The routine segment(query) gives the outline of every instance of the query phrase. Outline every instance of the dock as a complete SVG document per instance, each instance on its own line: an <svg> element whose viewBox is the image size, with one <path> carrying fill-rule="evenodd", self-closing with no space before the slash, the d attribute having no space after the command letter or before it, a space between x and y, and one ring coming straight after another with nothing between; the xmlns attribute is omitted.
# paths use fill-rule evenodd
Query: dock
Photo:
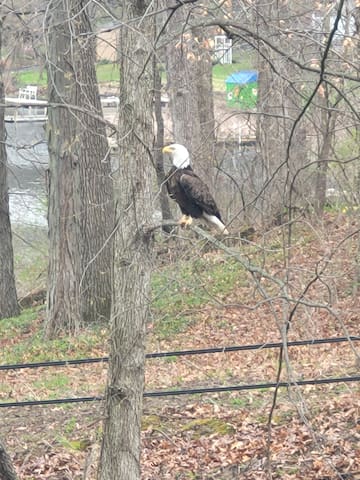
<svg viewBox="0 0 360 480"><path fill-rule="evenodd" d="M12 123L43 122L47 122L47 109L49 105L47 100L29 99L22 99L14 97L5 97L6 114L5 115L5 122ZM117 114L119 102L119 98L112 96L110 97L101 97L101 103L104 109L111 111L111 120Z"/></svg>
<svg viewBox="0 0 360 480"><path fill-rule="evenodd" d="M5 122L14 123L47 122L47 109L49 105L48 101L37 99L37 86L29 86L19 89L18 97L5 97L5 105L6 109ZM118 120L118 113L120 101L118 96L112 95L100 96L101 104L104 110L104 117L112 123L116 124ZM161 95L161 104L163 108L168 105L169 100L167 95Z"/></svg>
<svg viewBox="0 0 360 480"><path fill-rule="evenodd" d="M47 122L47 109L49 105L48 100L41 100L37 98L37 87L29 85L28 86L19 90L18 97L5 97L5 105L6 109L5 122L13 123ZM111 110L111 119L115 118L118 111L119 103L119 98L116 96L102 96L101 99L102 108Z"/></svg>

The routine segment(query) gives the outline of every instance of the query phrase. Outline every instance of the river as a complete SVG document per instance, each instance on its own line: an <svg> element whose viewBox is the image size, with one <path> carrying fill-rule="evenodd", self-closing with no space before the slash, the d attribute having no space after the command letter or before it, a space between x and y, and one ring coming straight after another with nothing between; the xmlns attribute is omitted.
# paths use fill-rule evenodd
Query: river
<svg viewBox="0 0 360 480"><path fill-rule="evenodd" d="M6 123L7 137L7 149L9 168L10 207L10 216L13 224L47 227L47 204L45 188L45 174L48 164L48 153L46 141L45 122L18 122L16 123ZM239 150L239 144L235 142L218 142L217 149L217 163L221 165L222 170L229 172L237 181L236 188L225 178L219 184L222 191L228 191L233 198L236 192L232 192L231 187L238 191L238 187L246 178L261 179L261 177L248 169L253 168L255 151L252 144L243 152Z"/></svg>
<svg viewBox="0 0 360 480"><path fill-rule="evenodd" d="M48 163L48 153L46 141L45 123L41 122L19 123L6 123L7 138L6 143L9 168L9 190L10 216L12 224L18 224L47 227L47 211L45 187L45 173Z"/></svg>

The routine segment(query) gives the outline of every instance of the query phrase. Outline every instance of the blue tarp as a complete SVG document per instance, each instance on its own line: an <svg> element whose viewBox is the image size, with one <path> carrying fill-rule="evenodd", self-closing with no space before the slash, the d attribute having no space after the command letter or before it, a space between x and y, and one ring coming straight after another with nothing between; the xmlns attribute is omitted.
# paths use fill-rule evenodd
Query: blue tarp
<svg viewBox="0 0 360 480"><path fill-rule="evenodd" d="M226 84L233 84L242 85L250 83L255 82L258 80L258 72L253 70L245 70L243 71L235 72L228 76L225 81Z"/></svg>

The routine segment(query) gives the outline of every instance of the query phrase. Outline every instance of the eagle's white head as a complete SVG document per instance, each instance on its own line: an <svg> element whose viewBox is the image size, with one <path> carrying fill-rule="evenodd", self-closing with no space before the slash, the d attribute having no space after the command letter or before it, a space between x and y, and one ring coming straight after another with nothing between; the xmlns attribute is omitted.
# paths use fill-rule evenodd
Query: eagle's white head
<svg viewBox="0 0 360 480"><path fill-rule="evenodd" d="M177 169L181 169L186 168L190 166L190 155L186 147L180 144L175 143L164 147L162 151L165 153L169 153L172 159L172 163Z"/></svg>

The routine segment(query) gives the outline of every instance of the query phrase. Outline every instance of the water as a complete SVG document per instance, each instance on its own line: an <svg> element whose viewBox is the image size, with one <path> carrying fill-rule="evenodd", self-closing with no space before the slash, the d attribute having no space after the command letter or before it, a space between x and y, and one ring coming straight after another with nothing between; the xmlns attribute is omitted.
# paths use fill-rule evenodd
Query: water
<svg viewBox="0 0 360 480"><path fill-rule="evenodd" d="M44 122L19 123L6 123L7 137L7 152L9 168L9 191L10 217L13 224L31 225L45 227L47 226L47 212L45 182L45 173L48 163L48 152L45 137L46 135Z"/></svg>
<svg viewBox="0 0 360 480"><path fill-rule="evenodd" d="M7 149L9 168L10 205L10 215L12 224L29 225L34 226L47 227L47 207L45 173L48 166L48 153L46 141L45 122L19 123L6 123L7 136ZM231 199L235 194L232 189L238 190L238 185L244 185L261 180L261 176L251 170L255 153L253 146L251 151L241 152L237 143L224 145L219 142L217 149L217 161L223 170L231 173L232 177L236 179L237 184L230 182L230 187L228 178L223 176L222 181L222 190L231 192ZM260 185L253 185L253 191L258 191Z"/></svg>

